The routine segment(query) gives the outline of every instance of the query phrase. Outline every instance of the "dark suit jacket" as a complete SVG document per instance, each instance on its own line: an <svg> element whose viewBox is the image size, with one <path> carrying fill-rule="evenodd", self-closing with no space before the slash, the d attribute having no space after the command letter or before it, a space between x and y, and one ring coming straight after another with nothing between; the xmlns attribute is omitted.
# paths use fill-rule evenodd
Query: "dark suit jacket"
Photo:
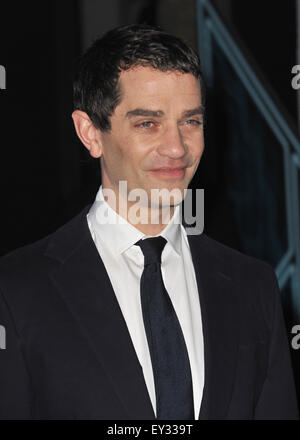
<svg viewBox="0 0 300 440"><path fill-rule="evenodd" d="M76 217L51 235L35 243L12 252L0 260L0 324L6 328L6 349L0 350L0 419L116 419L150 420L155 418L141 368L109 278L89 232L86 217L89 205ZM269 265L231 249L203 235L188 236L197 279L203 324L205 375L205 383L199 419L293 419L298 417L298 413L287 338L283 320L279 290L274 272Z"/></svg>

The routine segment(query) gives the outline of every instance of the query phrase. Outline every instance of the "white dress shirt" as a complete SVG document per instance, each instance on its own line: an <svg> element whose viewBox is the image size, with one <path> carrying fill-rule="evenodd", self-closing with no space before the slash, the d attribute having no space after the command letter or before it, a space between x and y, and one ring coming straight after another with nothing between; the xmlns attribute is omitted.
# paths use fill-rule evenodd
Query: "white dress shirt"
<svg viewBox="0 0 300 440"><path fill-rule="evenodd" d="M140 296L140 281L144 266L144 256L140 247L134 244L140 239L148 237L116 213L104 199L101 185L96 197L95 201L87 215L87 221L94 242L106 269L123 315L139 361L143 371L145 381L155 414L156 414L156 402L154 382L151 360L143 320ZM178 205L171 220L159 235L163 236L167 241L162 253L161 262L162 277L167 291L168 292L182 329L189 357L192 376L195 416L198 420L204 384L204 358L202 324L198 289L188 241L186 232L180 221L180 206Z"/></svg>

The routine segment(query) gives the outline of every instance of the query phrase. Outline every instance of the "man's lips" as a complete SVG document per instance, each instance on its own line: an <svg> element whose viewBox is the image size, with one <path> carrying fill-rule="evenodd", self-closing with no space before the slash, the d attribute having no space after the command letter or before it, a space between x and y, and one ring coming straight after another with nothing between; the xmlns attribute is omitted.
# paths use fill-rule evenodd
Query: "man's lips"
<svg viewBox="0 0 300 440"><path fill-rule="evenodd" d="M171 171L180 170L186 168L183 166L179 167L162 167L150 170L151 171L163 171L161 170L167 171Z"/></svg>
<svg viewBox="0 0 300 440"><path fill-rule="evenodd" d="M158 168L150 170L150 172L158 177L163 178L179 178L184 176L186 167L160 167L162 168Z"/></svg>

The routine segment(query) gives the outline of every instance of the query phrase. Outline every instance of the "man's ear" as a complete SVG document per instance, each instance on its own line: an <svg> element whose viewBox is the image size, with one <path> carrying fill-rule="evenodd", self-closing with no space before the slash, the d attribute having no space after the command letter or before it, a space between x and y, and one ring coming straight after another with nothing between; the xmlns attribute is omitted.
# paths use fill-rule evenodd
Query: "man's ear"
<svg viewBox="0 0 300 440"><path fill-rule="evenodd" d="M95 127L88 115L84 111L76 110L72 113L72 117L77 135L86 148L89 150L91 156L95 158L101 157L102 153L102 143L101 134L100 130Z"/></svg>

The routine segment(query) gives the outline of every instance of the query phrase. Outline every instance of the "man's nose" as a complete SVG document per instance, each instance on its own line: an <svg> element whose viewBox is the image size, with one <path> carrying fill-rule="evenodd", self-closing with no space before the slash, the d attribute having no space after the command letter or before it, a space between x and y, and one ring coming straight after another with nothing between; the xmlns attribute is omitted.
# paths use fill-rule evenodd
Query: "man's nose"
<svg viewBox="0 0 300 440"><path fill-rule="evenodd" d="M182 135L178 126L176 125L169 125L166 129L161 139L160 145L158 149L159 154L167 156L171 158L176 159L183 157L187 153L187 148L184 142Z"/></svg>

